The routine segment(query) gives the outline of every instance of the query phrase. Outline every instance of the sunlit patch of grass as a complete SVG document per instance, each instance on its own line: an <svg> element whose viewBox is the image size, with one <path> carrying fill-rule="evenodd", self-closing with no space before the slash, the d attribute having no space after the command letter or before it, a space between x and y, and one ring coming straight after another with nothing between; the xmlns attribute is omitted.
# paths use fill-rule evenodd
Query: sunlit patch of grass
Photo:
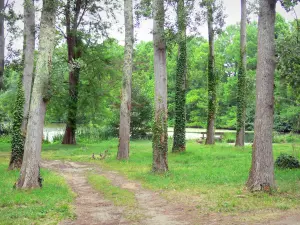
<svg viewBox="0 0 300 225"><path fill-rule="evenodd" d="M8 163L8 158L1 155L0 158L0 224L56 224L61 220L67 218L72 218L74 215L73 210L71 206L74 196L69 188L63 178L56 174L47 170L42 170L41 173L44 180L43 187L42 189L28 190L17 190L12 188L19 175L19 171L7 171Z"/></svg>

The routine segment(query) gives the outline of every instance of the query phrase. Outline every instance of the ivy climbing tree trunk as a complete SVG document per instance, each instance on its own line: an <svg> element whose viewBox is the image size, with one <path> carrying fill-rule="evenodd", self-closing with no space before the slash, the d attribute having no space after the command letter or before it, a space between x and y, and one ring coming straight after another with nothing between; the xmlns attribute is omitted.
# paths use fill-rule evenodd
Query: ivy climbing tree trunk
<svg viewBox="0 0 300 225"><path fill-rule="evenodd" d="M237 98L238 102L237 107L237 129L235 146L244 146L245 132L246 107L246 84L247 62L247 54L246 50L247 48L246 41L246 37L247 15L247 10L246 6L247 2L246 0L241 0L241 9L240 42L240 58L238 74L238 89Z"/></svg>
<svg viewBox="0 0 300 225"><path fill-rule="evenodd" d="M186 14L184 0L178 0L177 5L177 15L178 37L178 54L177 58L176 81L175 105L175 121L174 132L173 145L172 152L181 152L186 150L185 142L185 136L186 114L185 106L186 100L186 65L187 61L186 46Z"/></svg>
<svg viewBox="0 0 300 225"><path fill-rule="evenodd" d="M55 36L55 16L58 3L57 1L49 0L43 0L43 5L40 28L39 51L36 67L36 74L32 90L27 131L24 152L24 156L19 178L15 186L20 189L28 189L42 187L42 180L40 176L40 162L42 142L44 121L46 110L46 104L50 97L49 88L50 70L52 62L52 58Z"/></svg>
<svg viewBox="0 0 300 225"><path fill-rule="evenodd" d="M254 131L254 138L252 156L252 164L247 184L247 187L252 191L270 191L275 188L274 173L274 167L272 145L273 116L274 108L274 82L275 60L275 49L274 32L276 0L260 0L259 7L258 34L258 57L256 81L256 109Z"/></svg>
<svg viewBox="0 0 300 225"><path fill-rule="evenodd" d="M216 78L214 64L214 40L213 19L213 10L212 5L213 3L209 1L208 3L207 1L207 18L208 26L209 44L208 65L208 114L207 127L207 131L206 144L214 144L214 125L215 121L216 105Z"/></svg>
<svg viewBox="0 0 300 225"><path fill-rule="evenodd" d="M124 61L123 76L121 101L120 114L119 140L119 145L117 159L128 159L129 157L130 128L131 104L132 68L133 59L132 61L133 51L134 34L133 29L133 13L132 0L125 0L124 3L125 30L125 42Z"/></svg>
<svg viewBox="0 0 300 225"><path fill-rule="evenodd" d="M79 77L80 71L80 67L76 61L78 59L81 57L81 47L80 49L81 42L78 36L78 30L77 32L79 14L82 4L82 0L76 0L74 8L74 16L71 15L71 4L71 0L68 0L66 6L66 25L68 54L69 70L69 98L68 105L67 120L66 127L62 144L76 144L76 140L77 116L78 94Z"/></svg>
<svg viewBox="0 0 300 225"><path fill-rule="evenodd" d="M24 3L24 52L23 51L24 63L22 81L18 85L17 99L16 99L14 115L13 127L12 144L12 150L10 162L9 167L10 170L17 169L21 168L23 158L24 150L24 143L27 131L28 116L29 112L30 100L34 66L34 60L35 38L35 15L34 0L26 0Z"/></svg>
<svg viewBox="0 0 300 225"><path fill-rule="evenodd" d="M0 13L1 11L0 18L0 90L3 90L4 88L4 82L3 78L4 74L4 53L5 45L4 28L4 0L0 0Z"/></svg>
<svg viewBox="0 0 300 225"><path fill-rule="evenodd" d="M12 144L12 150L11 157L9 165L9 170L17 169L21 168L23 158L24 150L24 143L27 131L28 116L29 112L30 101L32 82L33 78L34 64L35 35L35 15L34 0L26 0L24 3L24 50L23 54L24 60L24 64L22 80L18 85L17 99L16 99L14 115L13 127Z"/></svg>
<svg viewBox="0 0 300 225"><path fill-rule="evenodd" d="M153 164L152 168L154 172L162 173L168 171L168 164L167 160L168 148L167 121L167 81L166 58L166 46L164 34L164 18L165 14L164 7L164 0L153 0L153 36L154 58L155 91L155 115L153 127Z"/></svg>

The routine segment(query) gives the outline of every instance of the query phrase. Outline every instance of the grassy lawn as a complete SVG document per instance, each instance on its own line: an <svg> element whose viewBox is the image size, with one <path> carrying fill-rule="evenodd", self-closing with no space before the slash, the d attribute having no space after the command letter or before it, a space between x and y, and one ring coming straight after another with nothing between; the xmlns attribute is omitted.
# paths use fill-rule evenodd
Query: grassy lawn
<svg viewBox="0 0 300 225"><path fill-rule="evenodd" d="M109 169L116 170L120 172L129 178L141 181L145 187L155 190L163 190L162 194L169 199L187 203L196 207L203 213L216 212L229 213L260 212L265 215L266 212L280 212L283 210L294 209L300 207L300 170L275 170L278 190L270 196L269 194L248 193L245 189L244 185L247 179L251 161L251 145L244 148L236 148L228 144L218 144L214 146L206 146L190 140L187 144L187 152L179 154L169 154L169 166L170 172L161 176L155 175L150 172L152 159L152 149L150 141L133 141L131 145L130 160L120 162L115 159L118 145L117 139L94 144L71 146L65 146L58 144L50 144L44 146L43 157L50 159L58 159L89 162L98 163ZM299 145L293 148L292 144L274 144L274 158L283 152L295 155L300 158L300 149ZM95 160L91 159L92 153L99 154L107 149L110 155L104 160Z"/></svg>
<svg viewBox="0 0 300 225"><path fill-rule="evenodd" d="M214 146L206 146L190 140L187 144L187 152L179 154L169 154L169 166L170 172L164 175L156 175L151 173L152 153L152 143L148 141L131 141L130 161L116 161L118 141L115 139L92 144L83 144L75 146L66 146L59 144L44 144L42 154L44 159L54 159L78 161L100 164L108 169L119 171L130 179L141 181L144 187L160 191L165 198L175 201L186 203L190 206L199 209L199 213L214 213L218 212L231 215L240 215L251 220L257 220L272 217L278 213L300 208L300 170L275 170L277 191L270 195L263 193L250 193L246 190L244 185L247 180L251 161L251 145L244 148L236 148L229 144L223 144L219 143ZM43 189L25 193L12 190L10 185L18 178L16 172L6 172L7 159L5 159L1 168L4 172L5 177L1 179L1 192L5 191L4 196L11 196L14 192L25 197L4 197L0 198L0 221L4 221L14 216L18 218L28 218L33 221L41 220L40 216L44 213L47 218L55 220L71 215L68 206L72 198L64 182L56 175L47 171L43 171L45 182ZM109 190L113 186L105 178L91 173L88 178L90 183L98 190L110 196L105 196L114 201L115 196L123 195L120 189ZM286 144L274 144L274 159L281 153L288 153L300 158L300 145ZM94 159L90 158L94 152L97 158L102 153L108 149L108 155L105 160ZM0 154L8 155L9 144L0 144ZM10 209L20 207L20 211ZM40 210L31 210L38 206ZM118 202L122 205L122 198ZM42 201L47 198L52 200ZM22 207L26 203L28 207ZM7 203L9 206L3 207ZM52 218L52 213L56 215ZM12 202L10 206L8 202Z"/></svg>
<svg viewBox="0 0 300 225"><path fill-rule="evenodd" d="M19 171L7 171L9 156L8 152L4 152L9 150L9 144L0 144L0 224L6 225L13 224L56 224L61 220L65 218L69 218L74 216L71 206L74 196L65 182L63 178L54 173L47 170L42 170L41 172L44 179L43 188L41 189L26 191L22 191L13 189L13 186L19 175Z"/></svg>

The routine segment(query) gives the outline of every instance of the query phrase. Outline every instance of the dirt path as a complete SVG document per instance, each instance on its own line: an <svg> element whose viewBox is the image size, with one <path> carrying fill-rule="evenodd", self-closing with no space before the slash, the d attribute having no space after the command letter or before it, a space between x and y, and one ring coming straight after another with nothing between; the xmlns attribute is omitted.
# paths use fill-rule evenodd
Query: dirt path
<svg viewBox="0 0 300 225"><path fill-rule="evenodd" d="M180 216L182 212L182 208L178 207L170 206L166 200L160 198L159 195L151 191L142 189L140 185L136 183L130 182L123 177L114 172L104 171L94 165L71 162L64 162L55 160L57 161L43 161L42 166L49 169L54 170L63 175L72 189L77 195L75 203L76 220L70 221L64 221L60 224L67 225L72 224L76 225L83 224L91 225L96 224L110 225L125 224L162 225L181 225L190 224L184 218ZM90 170L95 171L111 180L113 185L129 190L134 192L139 208L137 209L143 217L141 221L137 222L127 221L124 208L114 206L113 203L107 200L98 192L93 189L87 181L85 173Z"/></svg>
<svg viewBox="0 0 300 225"><path fill-rule="evenodd" d="M136 224L147 225L186 225L190 224L216 225L240 225L238 224L249 225L300 225L300 213L287 214L276 220L271 220L259 223L247 222L241 222L238 215L232 216L226 216L215 213L211 213L206 215L200 214L198 210L190 206L180 204L179 205L161 198L159 193L144 189L139 182L129 180L122 176L117 172L105 170L96 165L84 163L72 162L64 162L56 160L54 161L43 161L42 166L49 169L54 170L63 175L72 189L77 195L75 202L75 211L77 218L72 221L64 221L60 223L63 225L97 225L119 225L128 224L132 225ZM113 185L133 192L139 207L134 209L137 215L143 215L136 221L128 220L128 210L122 207L116 206L110 201L105 199L103 195L93 189L87 181L86 174L87 171L92 171L109 179Z"/></svg>

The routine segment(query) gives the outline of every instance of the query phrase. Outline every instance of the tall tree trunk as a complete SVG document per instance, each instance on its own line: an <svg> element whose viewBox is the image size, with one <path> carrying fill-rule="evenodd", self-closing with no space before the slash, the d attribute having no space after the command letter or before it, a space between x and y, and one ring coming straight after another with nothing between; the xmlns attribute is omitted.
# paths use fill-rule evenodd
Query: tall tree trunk
<svg viewBox="0 0 300 225"><path fill-rule="evenodd" d="M43 6L40 29L39 52L37 60L36 73L32 90L29 113L28 126L25 143L23 163L21 169L20 176L16 184L16 187L22 189L28 189L41 187L42 183L40 175L40 164L42 141L44 121L46 110L46 104L50 97L49 94L49 88L50 71L52 62L52 58L55 36L55 17L57 5L57 1L49 0L43 0Z"/></svg>
<svg viewBox="0 0 300 225"><path fill-rule="evenodd" d="M167 81L166 58L166 46L164 34L164 0L153 0L153 35L154 57L154 63L155 85L155 115L153 129L153 171L158 173L164 172L168 170L168 164L167 160L168 148L167 121Z"/></svg>
<svg viewBox="0 0 300 225"><path fill-rule="evenodd" d="M173 145L172 152L181 152L186 150L185 142L185 135L186 115L186 111L185 107L186 101L186 65L187 61L186 46L186 13L185 9L184 0L178 0L177 7L177 13L178 35L178 53L177 60L176 79L176 83L175 106L175 123L174 132Z"/></svg>
<svg viewBox="0 0 300 225"><path fill-rule="evenodd" d="M67 39L68 53L69 73L69 96L68 107L67 122L63 140L61 144L76 144L76 140L77 116L78 94L78 89L80 69L79 65L75 61L81 57L81 41L79 37L78 39L77 28L78 16L80 12L82 1L80 0L76 0L74 11L74 17L71 19L71 4L70 0L68 0L66 7L66 21Z"/></svg>
<svg viewBox="0 0 300 225"><path fill-rule="evenodd" d="M208 65L208 114L207 127L207 131L206 144L214 144L214 132L215 134L214 127L215 120L216 106L216 80L214 60L214 40L213 19L213 14L212 3L208 1L207 6L207 18L208 26L209 44Z"/></svg>
<svg viewBox="0 0 300 225"><path fill-rule="evenodd" d="M125 0L124 3L125 30L125 45L124 58L123 79L122 92L120 112L120 116L119 139L119 145L117 159L128 159L129 157L130 128L131 104L131 95L132 73L132 66L133 44L134 40L133 31L133 15L132 0Z"/></svg>
<svg viewBox="0 0 300 225"><path fill-rule="evenodd" d="M11 158L9 166L10 170L21 168L23 158L24 150L24 141L26 136L29 110L30 102L31 90L33 77L34 63L35 35L35 15L34 0L26 0L24 3L24 52L23 51L24 59L24 64L22 82L22 87L18 87L18 91L17 98L15 105L17 107L14 113L14 131L12 143L12 149ZM22 108L18 109L20 103L22 104ZM17 133L15 130L16 128L18 131Z"/></svg>
<svg viewBox="0 0 300 225"><path fill-rule="evenodd" d="M258 32L258 59L256 81L256 109L254 131L254 139L252 155L252 164L247 185L250 191L270 191L275 188L273 155L272 146L273 113L274 111L274 82L275 60L275 49L274 32L276 0L260 0L259 9Z"/></svg>
<svg viewBox="0 0 300 225"><path fill-rule="evenodd" d="M4 14L3 16L4 10L4 0L0 0L0 13L1 11L0 18L0 90L3 90L4 88L3 78L4 74L4 53L5 45L4 28Z"/></svg>
<svg viewBox="0 0 300 225"><path fill-rule="evenodd" d="M247 15L246 0L241 0L241 13L240 36L240 58L238 76L238 89L237 98L238 102L237 107L237 129L235 146L244 146L245 132L246 107L246 85L247 63L247 52L246 37Z"/></svg>

